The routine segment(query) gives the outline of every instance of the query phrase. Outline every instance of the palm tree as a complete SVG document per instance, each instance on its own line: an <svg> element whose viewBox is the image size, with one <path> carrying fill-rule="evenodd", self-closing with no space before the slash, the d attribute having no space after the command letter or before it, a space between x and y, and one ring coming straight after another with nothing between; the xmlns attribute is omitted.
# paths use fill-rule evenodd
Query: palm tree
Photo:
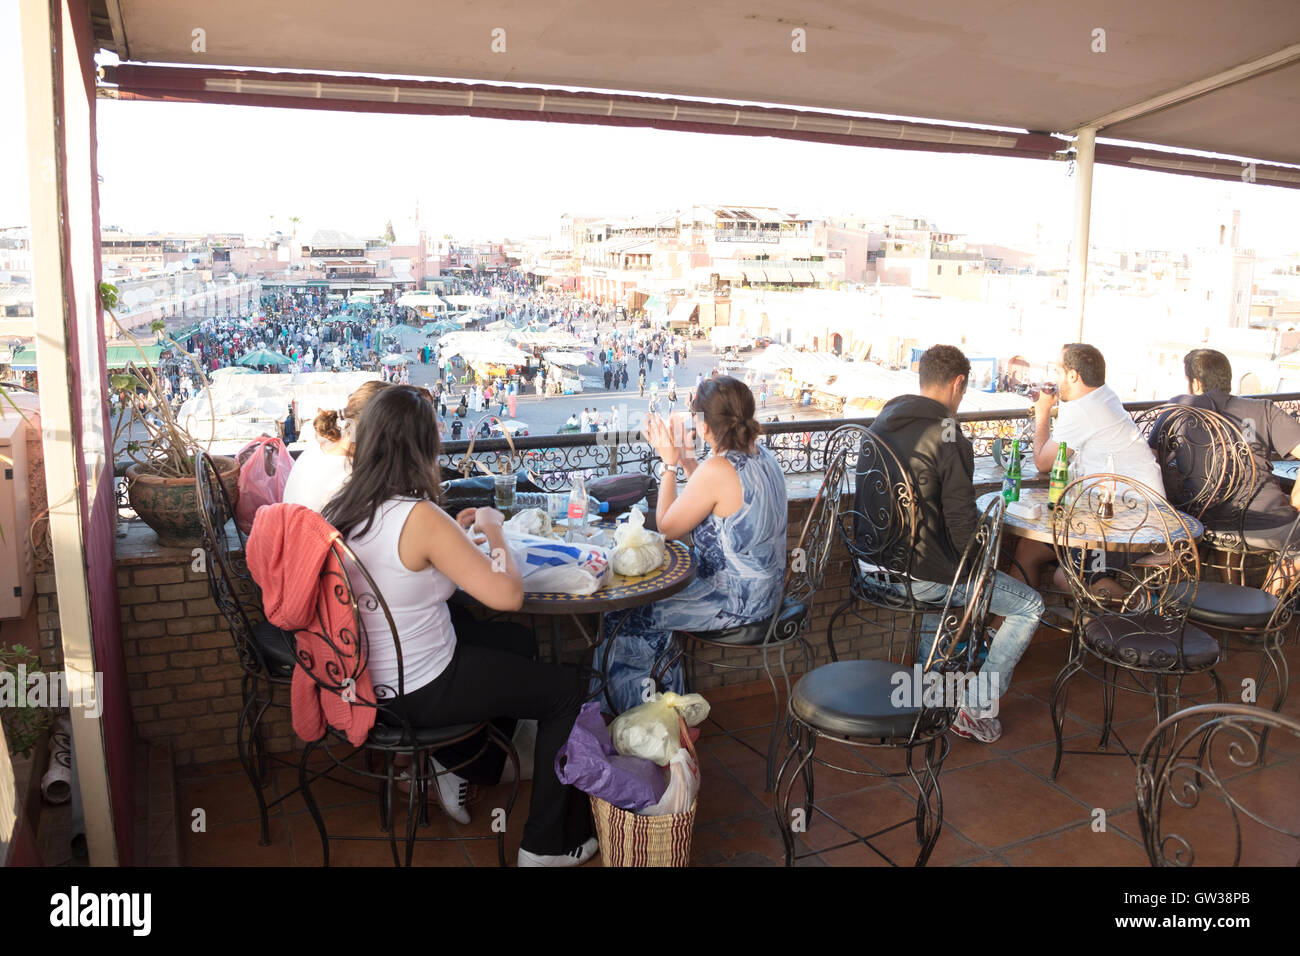
<svg viewBox="0 0 1300 956"><path fill-rule="evenodd" d="M295 216L288 217L292 227L293 227L292 238L296 239L296 230L297 224L301 221L299 217Z"/></svg>

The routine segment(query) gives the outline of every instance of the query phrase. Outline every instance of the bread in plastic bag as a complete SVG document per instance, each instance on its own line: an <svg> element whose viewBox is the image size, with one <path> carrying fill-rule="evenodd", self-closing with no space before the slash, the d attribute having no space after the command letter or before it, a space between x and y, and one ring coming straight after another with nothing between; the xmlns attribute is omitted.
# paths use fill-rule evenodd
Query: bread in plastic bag
<svg viewBox="0 0 1300 956"><path fill-rule="evenodd" d="M625 712L614 720L610 726L610 734L616 750L621 754L647 758L662 766L667 766L680 748L678 714L690 726L696 726L708 717L709 706L705 698L698 694L679 695L672 692L654 695L646 702Z"/></svg>
<svg viewBox="0 0 1300 956"><path fill-rule="evenodd" d="M638 510L633 510L629 515L628 520L616 529L614 539L614 548L611 560L614 571L620 575L634 576L646 574L661 567L666 557L665 541L663 535L644 528L644 515Z"/></svg>
<svg viewBox="0 0 1300 956"><path fill-rule="evenodd" d="M521 510L503 524L503 530L506 534L523 535L530 535L554 539L559 537L555 532L551 518L545 511L539 508L529 508Z"/></svg>

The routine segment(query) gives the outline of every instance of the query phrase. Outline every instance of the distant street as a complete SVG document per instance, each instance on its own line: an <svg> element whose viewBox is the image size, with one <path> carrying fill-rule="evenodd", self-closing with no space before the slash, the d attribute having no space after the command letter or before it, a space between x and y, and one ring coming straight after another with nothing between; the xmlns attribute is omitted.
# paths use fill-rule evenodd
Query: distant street
<svg viewBox="0 0 1300 956"><path fill-rule="evenodd" d="M657 359L642 398L638 392L635 361L629 365L628 390L607 390L594 374L586 378L584 392L571 396L538 397L532 388L524 388L517 401L517 419L526 423L531 435L554 433L570 417L589 407L598 410L603 421L609 421L614 409L618 408L620 427L635 426L648 409L652 385L661 385L662 368ZM697 377L701 372L708 378L721 356L713 354L707 341L693 340L686 361L674 371L677 388L677 410L685 410L688 394L695 386ZM769 398L766 408L757 408L757 417L762 421L776 414L786 421L796 414L794 405L789 400ZM437 368L432 365L424 366L417 361L409 365L411 384L430 386L437 380ZM489 413L495 415L500 406L494 404L489 411L470 415L467 421L476 422ZM801 418L825 418L825 412L813 408L797 416ZM661 386L659 392L661 409L667 411L666 390ZM731 373L743 378L746 370L740 369ZM757 353L741 353L746 360ZM448 401L449 416L455 401ZM457 396L465 391L458 385Z"/></svg>

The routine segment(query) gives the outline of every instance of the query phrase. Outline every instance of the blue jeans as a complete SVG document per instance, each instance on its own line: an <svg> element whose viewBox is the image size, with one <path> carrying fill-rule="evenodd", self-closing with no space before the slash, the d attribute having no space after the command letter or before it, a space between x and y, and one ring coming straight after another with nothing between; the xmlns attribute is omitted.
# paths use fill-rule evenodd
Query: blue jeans
<svg viewBox="0 0 1300 956"><path fill-rule="evenodd" d="M965 708L976 715L992 716L996 709L996 701L1009 687L1014 669L1036 631L1045 607L1042 597L1025 583L998 570L995 577L989 612L1004 618L990 645L987 658L980 671L981 679L969 682L965 688ZM929 603L942 603L952 590L955 605L962 606L965 601L965 586L913 580L912 593L917 600ZM926 614L923 618L919 657L922 662L927 658L933 645L940 620L940 614ZM896 590L903 594L903 585L895 585Z"/></svg>

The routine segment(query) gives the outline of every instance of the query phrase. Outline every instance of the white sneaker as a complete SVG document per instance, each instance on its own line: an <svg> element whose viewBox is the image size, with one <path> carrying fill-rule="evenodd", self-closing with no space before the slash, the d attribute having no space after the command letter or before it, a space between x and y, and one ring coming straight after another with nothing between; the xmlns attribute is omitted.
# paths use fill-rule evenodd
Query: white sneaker
<svg viewBox="0 0 1300 956"><path fill-rule="evenodd" d="M471 821L471 817L466 807L469 783L466 779L448 771L431 756L430 761L434 771L438 773L435 791L442 809L451 819L463 825L468 825Z"/></svg>
<svg viewBox="0 0 1300 956"><path fill-rule="evenodd" d="M596 856L600 850L597 837L592 837L580 846L565 854L553 855L539 855L526 850L521 847L518 853L517 866L521 868L526 867L569 867L582 865Z"/></svg>
<svg viewBox="0 0 1300 956"><path fill-rule="evenodd" d="M985 743L992 743L999 739L1002 734L1001 724L997 719L977 717L964 708L960 708L950 728L953 733L963 738Z"/></svg>

